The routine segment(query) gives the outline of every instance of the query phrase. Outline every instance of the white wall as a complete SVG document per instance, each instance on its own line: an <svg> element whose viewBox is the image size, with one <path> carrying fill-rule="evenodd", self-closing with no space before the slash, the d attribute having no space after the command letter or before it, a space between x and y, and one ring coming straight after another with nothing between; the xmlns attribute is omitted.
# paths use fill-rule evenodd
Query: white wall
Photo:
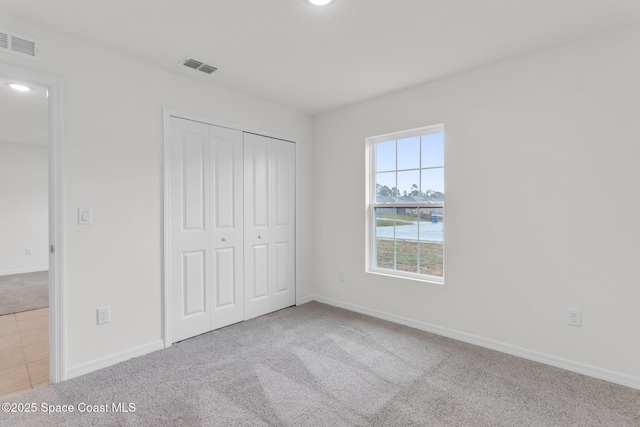
<svg viewBox="0 0 640 427"><path fill-rule="evenodd" d="M635 27L562 46L321 115L317 118L314 149L315 185L315 293L320 296L530 350L634 377L640 386L640 342L638 338L640 289L637 266L640 255L640 203L638 198L640 146L640 55L640 28ZM443 286L365 273L365 137L440 123L446 124L446 282ZM582 309L582 328L567 326L566 310L570 307ZM337 280L340 269L346 271L345 282Z"/></svg>
<svg viewBox="0 0 640 427"><path fill-rule="evenodd" d="M48 263L48 150L45 146L0 142L0 242L0 275L47 270ZM32 255L26 255L26 248L32 248Z"/></svg>
<svg viewBox="0 0 640 427"><path fill-rule="evenodd" d="M160 68L81 41L29 25L21 21L0 16L0 27L41 40L41 62L5 55L0 56L2 62L64 78L64 107L65 275L66 314L64 326L67 334L66 361L67 369L75 372L91 369L92 363L142 346L157 344L162 337L162 245L162 108L167 107L299 138L301 182L301 222L298 227L301 238L301 287L303 296L310 294L311 277L311 230L313 213L310 208L312 171L311 150L313 134L312 118L308 115L220 87L211 86L172 74ZM79 226L75 223L77 207L93 207L93 226ZM111 324L96 326L96 307L111 306Z"/></svg>

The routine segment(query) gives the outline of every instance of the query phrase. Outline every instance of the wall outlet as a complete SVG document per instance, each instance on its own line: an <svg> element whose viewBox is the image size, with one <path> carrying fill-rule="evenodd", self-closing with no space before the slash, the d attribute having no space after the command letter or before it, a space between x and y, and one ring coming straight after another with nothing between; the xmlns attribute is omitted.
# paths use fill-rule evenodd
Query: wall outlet
<svg viewBox="0 0 640 427"><path fill-rule="evenodd" d="M568 324L572 326L575 326L580 327L581 325L581 311L578 309L568 309L567 313L568 315Z"/></svg>
<svg viewBox="0 0 640 427"><path fill-rule="evenodd" d="M344 271L339 271L339 279L340 281L344 281L345 277L345 275Z"/></svg>
<svg viewBox="0 0 640 427"><path fill-rule="evenodd" d="M99 325L103 324L111 322L110 321L110 307L103 307L97 309L97 324Z"/></svg>
<svg viewBox="0 0 640 427"><path fill-rule="evenodd" d="M33 252L32 248L26 248L25 253L28 256L33 254Z"/></svg>

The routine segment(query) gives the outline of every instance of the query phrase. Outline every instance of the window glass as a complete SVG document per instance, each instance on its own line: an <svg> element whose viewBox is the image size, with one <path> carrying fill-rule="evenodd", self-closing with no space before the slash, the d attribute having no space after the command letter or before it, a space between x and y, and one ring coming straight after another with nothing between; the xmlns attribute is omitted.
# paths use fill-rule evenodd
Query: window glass
<svg viewBox="0 0 640 427"><path fill-rule="evenodd" d="M422 169L421 186L421 191L424 196L433 199L433 201L444 201L444 168L436 168L434 169Z"/></svg>
<svg viewBox="0 0 640 427"><path fill-rule="evenodd" d="M420 136L410 138L400 139L397 142L398 170L415 169L420 168Z"/></svg>
<svg viewBox="0 0 640 427"><path fill-rule="evenodd" d="M414 170L410 171L401 171L397 173L398 186L399 194L399 200L413 200L409 198L412 196L419 196L420 172L419 170Z"/></svg>
<svg viewBox="0 0 640 427"><path fill-rule="evenodd" d="M395 208L375 208L376 223L375 232L375 264L381 268L394 269L395 264L394 243L395 221Z"/></svg>
<svg viewBox="0 0 640 427"><path fill-rule="evenodd" d="M397 194L396 181L396 172L385 172L376 174L376 201L381 202L385 202L396 201Z"/></svg>
<svg viewBox="0 0 640 427"><path fill-rule="evenodd" d="M396 171L396 144L395 140L376 144L376 172L389 171Z"/></svg>
<svg viewBox="0 0 640 427"><path fill-rule="evenodd" d="M421 163L421 167L424 168L429 167L444 166L444 133L432 133L434 134L423 135L421 138L422 142Z"/></svg>
<svg viewBox="0 0 640 427"><path fill-rule="evenodd" d="M421 214L426 220L421 222L420 233L420 273L429 275L443 277L443 223L444 217L442 208L423 208Z"/></svg>

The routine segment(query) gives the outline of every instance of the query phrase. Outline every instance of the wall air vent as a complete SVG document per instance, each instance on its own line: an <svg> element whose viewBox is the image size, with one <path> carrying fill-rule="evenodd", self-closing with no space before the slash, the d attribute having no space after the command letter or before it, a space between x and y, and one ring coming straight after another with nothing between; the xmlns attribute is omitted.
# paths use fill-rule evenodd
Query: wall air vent
<svg viewBox="0 0 640 427"><path fill-rule="evenodd" d="M203 72L207 74L211 74L217 70L217 68L213 66L194 59L194 58L190 57L186 57L182 62L183 65L190 68Z"/></svg>
<svg viewBox="0 0 640 427"><path fill-rule="evenodd" d="M39 49L40 41L8 31L0 29L0 53L7 53L22 57L33 59L39 59L40 53L40 47Z"/></svg>

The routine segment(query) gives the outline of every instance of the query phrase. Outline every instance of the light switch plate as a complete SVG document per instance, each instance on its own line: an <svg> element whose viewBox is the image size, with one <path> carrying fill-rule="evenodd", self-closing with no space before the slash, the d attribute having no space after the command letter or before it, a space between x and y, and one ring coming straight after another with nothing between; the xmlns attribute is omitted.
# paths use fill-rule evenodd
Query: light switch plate
<svg viewBox="0 0 640 427"><path fill-rule="evenodd" d="M78 208L78 224L81 225L88 225L92 224L92 212L91 208Z"/></svg>

